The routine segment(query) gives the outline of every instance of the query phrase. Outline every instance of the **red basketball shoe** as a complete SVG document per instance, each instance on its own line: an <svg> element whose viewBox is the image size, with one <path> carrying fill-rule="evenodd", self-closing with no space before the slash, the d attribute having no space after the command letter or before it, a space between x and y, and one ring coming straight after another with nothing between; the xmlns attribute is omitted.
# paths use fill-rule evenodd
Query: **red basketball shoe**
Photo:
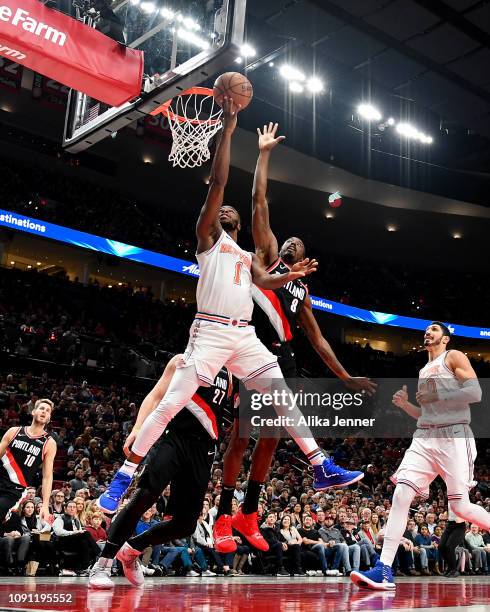
<svg viewBox="0 0 490 612"><path fill-rule="evenodd" d="M260 533L258 526L257 512L249 514L245 514L240 510L232 517L231 526L244 536L252 546L264 552L269 550L269 545Z"/></svg>
<svg viewBox="0 0 490 612"><path fill-rule="evenodd" d="M218 553L228 553L235 552L238 546L232 536L232 519L230 515L224 514L218 518L213 527L213 535L215 548Z"/></svg>

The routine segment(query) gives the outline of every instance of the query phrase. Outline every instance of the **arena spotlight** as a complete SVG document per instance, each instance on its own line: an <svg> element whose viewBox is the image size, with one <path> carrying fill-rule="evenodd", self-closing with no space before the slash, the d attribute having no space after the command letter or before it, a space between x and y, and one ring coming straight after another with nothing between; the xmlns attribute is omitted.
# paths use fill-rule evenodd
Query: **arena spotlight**
<svg viewBox="0 0 490 612"><path fill-rule="evenodd" d="M286 79L292 81L301 82L306 79L306 75L299 70L287 64L281 66L279 71L281 76Z"/></svg>
<svg viewBox="0 0 490 612"><path fill-rule="evenodd" d="M302 93L304 90L304 88L302 84L296 81L291 81L289 84L289 89L294 93Z"/></svg>
<svg viewBox="0 0 490 612"><path fill-rule="evenodd" d="M357 112L360 116L369 121L381 121L382 115L379 110L370 104L366 104L362 103L357 108Z"/></svg>
<svg viewBox="0 0 490 612"><path fill-rule="evenodd" d="M209 48L210 43L206 40L197 35L193 32L190 31L183 28L179 28L177 32L178 37L183 40L187 42L203 49L203 50Z"/></svg>
<svg viewBox="0 0 490 612"><path fill-rule="evenodd" d="M140 0L130 0L131 5L136 6L138 6L140 4Z"/></svg>
<svg viewBox="0 0 490 612"><path fill-rule="evenodd" d="M433 138L427 135L420 131L412 125L407 123L400 123L396 125L396 129L399 134L407 138L417 140L425 144L430 144L433 142Z"/></svg>
<svg viewBox="0 0 490 612"><path fill-rule="evenodd" d="M397 227L394 225L388 225L387 227L387 231L390 232L395 232L397 231Z"/></svg>
<svg viewBox="0 0 490 612"><path fill-rule="evenodd" d="M393 117L389 117L386 122L388 126L392 126L395 125L395 119Z"/></svg>
<svg viewBox="0 0 490 612"><path fill-rule="evenodd" d="M150 13L154 12L156 9L156 5L152 2L146 1L141 3L141 9L143 12Z"/></svg>
<svg viewBox="0 0 490 612"><path fill-rule="evenodd" d="M165 7L160 10L160 15L164 18L169 20L173 20L175 16L175 12L170 9L166 7ZM130 0L133 2L139 2L139 0Z"/></svg>
<svg viewBox="0 0 490 612"><path fill-rule="evenodd" d="M454 239L460 239L462 238L462 234L459 232L455 232L455 234L454 232L452 236L453 238Z"/></svg>
<svg viewBox="0 0 490 612"><path fill-rule="evenodd" d="M256 51L250 44L246 43L245 43L241 46L240 51L240 53L243 58L253 57L256 55Z"/></svg>
<svg viewBox="0 0 490 612"><path fill-rule="evenodd" d="M312 93L320 93L324 88L323 82L318 78L316 77L312 77L307 80L306 86L308 90Z"/></svg>

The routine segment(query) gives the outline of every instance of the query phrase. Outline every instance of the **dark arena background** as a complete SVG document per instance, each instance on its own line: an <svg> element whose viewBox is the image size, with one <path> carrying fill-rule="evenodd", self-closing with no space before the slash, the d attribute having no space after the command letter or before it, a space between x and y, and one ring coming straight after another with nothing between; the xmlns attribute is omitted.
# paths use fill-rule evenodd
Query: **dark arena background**
<svg viewBox="0 0 490 612"><path fill-rule="evenodd" d="M224 611L490 610L490 428L487 391L490 374L489 190L490 175L490 2L473 0L4 0L0 9L0 541L0 610L127 611L177 610ZM257 478L256 438L271 428L248 430L237 441L236 424L247 418L240 386L226 392L201 386L185 409L166 424L161 437L127 489L139 459L136 439L170 398L154 386L179 353L192 364L201 332L214 326L222 338L255 333L241 315L210 309L195 323L198 277L196 222L209 192L208 201L231 206L241 214L239 244L272 274L290 271L304 243L306 257L319 261L317 269L293 286L256 290L271 310L268 320L257 303L251 322L267 349L297 366L289 378L300 389L329 385L342 393L358 393L363 405L340 410L317 406L316 444L304 453L304 439L272 423L279 442L264 477ZM214 261L239 255L233 283L225 284L225 266L200 277L210 304L234 303L251 257L230 243L235 210L214 208L204 256ZM418 417L436 418L443 404L443 439L421 440L435 473L424 488L424 457L410 448ZM457 418L447 381L452 381L472 414L477 456L466 417ZM211 89L218 75L231 72L217 93L248 107L237 113ZM233 525L231 552L221 552L223 516ZM136 543L148 530L172 534L138 550ZM265 549L244 534L245 523L266 539ZM127 521L127 533L110 555L119 525ZM181 446L171 457L164 454L165 436ZM409 455L423 467L407 468L390 480ZM257 359L246 372L259 375L270 366ZM271 150L259 155L257 128ZM420 369L435 358L440 363L418 379ZM259 241L272 245L269 261ZM150 494L152 478L164 485ZM122 473L128 482L116 496ZM335 416L349 418L337 429ZM293 246L277 251L293 235ZM264 154L271 163L258 171ZM370 433L369 416L378 424Z"/></svg>

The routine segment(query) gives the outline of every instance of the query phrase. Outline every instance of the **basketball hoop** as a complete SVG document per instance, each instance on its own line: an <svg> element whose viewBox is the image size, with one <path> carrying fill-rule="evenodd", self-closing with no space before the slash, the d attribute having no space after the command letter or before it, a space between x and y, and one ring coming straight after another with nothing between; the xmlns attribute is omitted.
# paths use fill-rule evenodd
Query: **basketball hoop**
<svg viewBox="0 0 490 612"><path fill-rule="evenodd" d="M210 158L209 143L211 139L222 127L221 116L223 111L216 102L213 96L213 90L209 88L193 87L183 92L153 111L151 115L162 113L168 118L173 140L172 148L168 159L176 166L187 168L200 166Z"/></svg>

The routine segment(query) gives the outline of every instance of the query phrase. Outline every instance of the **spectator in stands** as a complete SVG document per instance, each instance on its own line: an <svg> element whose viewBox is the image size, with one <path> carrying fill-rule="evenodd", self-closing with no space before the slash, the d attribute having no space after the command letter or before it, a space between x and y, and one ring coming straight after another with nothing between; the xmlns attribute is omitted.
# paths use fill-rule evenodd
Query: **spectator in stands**
<svg viewBox="0 0 490 612"><path fill-rule="evenodd" d="M379 516L377 512L372 512L371 519L370 530L374 537L378 534L380 527L381 529L379 518Z"/></svg>
<svg viewBox="0 0 490 612"><path fill-rule="evenodd" d="M438 552L431 540L427 526L424 524L418 524L418 532L415 538L415 544L414 551L419 553L422 571L422 575L430 575L430 571L428 565L431 561L435 563L437 567L437 573L439 573L438 562Z"/></svg>
<svg viewBox="0 0 490 612"><path fill-rule="evenodd" d="M78 490L83 488L87 488L87 482L83 480L83 468L78 466L75 470L74 478L69 483L72 491L76 494Z"/></svg>
<svg viewBox="0 0 490 612"><path fill-rule="evenodd" d="M55 518L64 514L65 497L64 493L60 490L57 489L52 491L51 497L50 512Z"/></svg>
<svg viewBox="0 0 490 612"><path fill-rule="evenodd" d="M475 573L481 573L486 574L488 571L486 547L482 536L479 532L479 526L472 524L469 532L466 533L465 538L466 544L471 554Z"/></svg>
<svg viewBox="0 0 490 612"><path fill-rule="evenodd" d="M18 512L11 512L9 518L0 525L0 564L8 568L10 573L20 575L23 573L30 544L31 537L29 533L25 533L22 526L20 517Z"/></svg>
<svg viewBox="0 0 490 612"><path fill-rule="evenodd" d="M53 530L57 537L55 546L62 554L73 553L72 556L64 560L64 566L60 575L65 576L71 576L76 575L76 572L66 567L68 565L78 570L78 575L84 576L88 576L88 568L96 558L101 551L89 533L83 527L77 517L77 506L74 500L69 500L66 505L64 514L56 519L53 524Z"/></svg>
<svg viewBox="0 0 490 612"><path fill-rule="evenodd" d="M87 516L86 518L85 502L85 498L81 496L76 496L73 501L75 502L76 508L76 517L79 521L83 528L86 526L86 522Z"/></svg>
<svg viewBox="0 0 490 612"><path fill-rule="evenodd" d="M85 528L88 533L89 533L102 551L104 545L107 540L107 534L106 530L102 527L102 523L104 519L103 513L92 513Z"/></svg>
<svg viewBox="0 0 490 612"><path fill-rule="evenodd" d="M291 525L297 528L301 527L302 523L302 514L303 512L302 507L300 503L295 503L293 507L292 506L292 511L290 515L291 521Z"/></svg>
<svg viewBox="0 0 490 612"><path fill-rule="evenodd" d="M29 562L26 568L26 574L34 576L40 563L48 565L51 572L54 573L54 567L56 559L56 554L53 544L50 540L51 532L51 525L47 522L41 519L39 514L35 508L33 501L27 500L20 506L20 514L22 530L22 535L29 535L30 539L30 544L27 557Z"/></svg>
<svg viewBox="0 0 490 612"><path fill-rule="evenodd" d="M291 575L305 576L306 574L302 567L301 558L301 550L302 538L296 528L291 523L291 519L289 515L285 514L280 521L279 532L279 540L283 542L287 545L287 549L285 551L285 556L289 559L291 567Z"/></svg>
<svg viewBox="0 0 490 612"><path fill-rule="evenodd" d="M267 555L273 559L273 573L279 576L290 576L290 572L287 571L284 566L284 555L287 550L287 544L281 541L276 526L278 516L276 512L270 511L265 520L260 527L261 534L269 545L269 550Z"/></svg>
<svg viewBox="0 0 490 612"><path fill-rule="evenodd" d="M365 566L369 567L374 564L375 554L376 556L375 542L365 537L363 529L355 529L355 520L351 517L347 517L340 530L342 535L350 549L353 544L358 544L360 551L360 562L364 562Z"/></svg>
<svg viewBox="0 0 490 612"><path fill-rule="evenodd" d="M328 571L328 562L332 560L334 566L338 567L340 562L340 551L333 548L323 541L319 534L318 530L314 528L313 518L309 514L305 514L303 518L303 525L297 528L302 540L302 552L311 552L319 562L323 576L332 575L338 575L338 570Z"/></svg>
<svg viewBox="0 0 490 612"><path fill-rule="evenodd" d="M350 561L350 551L339 529L334 526L335 519L334 514L330 513L325 516L325 526L320 529L319 530L320 537L340 552L341 563L344 571L344 575L350 575L352 569ZM353 559L356 564L356 567L359 568L360 560L360 547L356 544L356 548L352 548ZM333 567L334 570L339 568Z"/></svg>

